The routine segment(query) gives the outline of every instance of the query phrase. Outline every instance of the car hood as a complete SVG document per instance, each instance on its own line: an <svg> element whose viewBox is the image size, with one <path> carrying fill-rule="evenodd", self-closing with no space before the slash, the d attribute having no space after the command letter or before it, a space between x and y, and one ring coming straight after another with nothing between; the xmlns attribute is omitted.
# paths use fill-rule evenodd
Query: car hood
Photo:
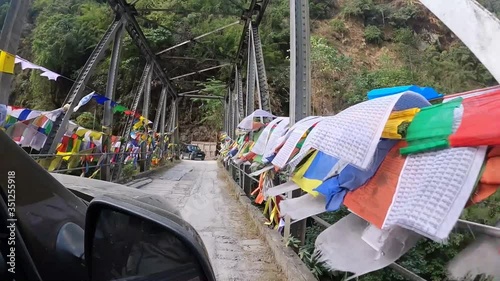
<svg viewBox="0 0 500 281"><path fill-rule="evenodd" d="M86 201L90 201L95 197L112 194L117 194L129 196L129 197L147 204L163 209L176 215L182 218L178 210L174 208L172 204L166 200L161 196L153 194L123 185L105 181L80 177L61 174L51 173L52 176L67 188L69 189L79 197Z"/></svg>

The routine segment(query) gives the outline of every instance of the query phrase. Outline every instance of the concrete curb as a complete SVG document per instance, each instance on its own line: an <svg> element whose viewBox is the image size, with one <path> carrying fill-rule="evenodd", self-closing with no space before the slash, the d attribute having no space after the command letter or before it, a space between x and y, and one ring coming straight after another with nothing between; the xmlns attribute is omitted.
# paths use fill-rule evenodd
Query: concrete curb
<svg viewBox="0 0 500 281"><path fill-rule="evenodd" d="M307 267L292 249L284 246L281 235L277 232L270 229L264 224L266 221L262 213L257 207L253 206L250 200L225 169L219 166L219 169L224 172L224 176L229 182L231 187L237 196L240 203L252 219L261 237L264 237L277 263L287 280L292 281L317 281L317 280Z"/></svg>

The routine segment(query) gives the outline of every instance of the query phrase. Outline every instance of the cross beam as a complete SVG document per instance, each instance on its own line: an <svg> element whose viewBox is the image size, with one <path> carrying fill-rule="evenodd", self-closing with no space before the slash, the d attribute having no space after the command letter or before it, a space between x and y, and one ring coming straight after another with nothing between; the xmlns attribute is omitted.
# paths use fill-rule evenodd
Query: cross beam
<svg viewBox="0 0 500 281"><path fill-rule="evenodd" d="M169 78L168 74L166 72L161 66L155 54L152 50L147 41L147 40L135 18L137 12L134 7L126 3L125 0L108 0L108 3L117 16L123 17L126 21L126 29L129 34L134 42L152 65L159 77L162 83L166 86L168 90L167 92L175 98L177 97L176 91L172 85Z"/></svg>
<svg viewBox="0 0 500 281"><path fill-rule="evenodd" d="M211 70L224 67L227 66L231 65L229 64L223 64L221 65L220 65L208 68L193 72L185 74L171 78L171 80L176 80L185 77L197 74Z"/></svg>
<svg viewBox="0 0 500 281"><path fill-rule="evenodd" d="M202 95L184 94L179 94L179 97L189 98L206 99L215 99L222 100L225 98L221 96Z"/></svg>

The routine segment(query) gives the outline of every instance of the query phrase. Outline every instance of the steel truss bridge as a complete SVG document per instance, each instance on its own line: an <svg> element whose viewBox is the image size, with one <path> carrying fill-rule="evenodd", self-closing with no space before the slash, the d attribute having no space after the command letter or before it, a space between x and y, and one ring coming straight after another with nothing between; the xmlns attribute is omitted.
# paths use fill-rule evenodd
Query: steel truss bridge
<svg viewBox="0 0 500 281"><path fill-rule="evenodd" d="M259 30L259 26L271 0L251 0L247 9L242 12L240 20L158 52L152 50L137 20L138 12L134 5L138 0L129 3L125 0L106 0L116 16L105 32L80 72L65 101L70 106L54 124L52 132L40 154L53 155L67 127L75 107L83 96L85 87L97 66L103 59L107 50L112 48L110 65L107 80L106 97L113 101L115 95L122 43L125 32L130 36L147 62L142 73L138 89L130 109L136 111L142 99L142 115L148 117L151 100L151 84L154 77L158 77L162 87L153 124L153 130L163 136L166 130L174 134L173 143L179 143L179 113L178 107L182 98L220 99L224 104L224 130L234 139L236 126L244 117L255 111L255 104L258 108L271 112L270 97ZM201 95L196 90L179 94L171 81L227 65L221 65L173 77L161 65L159 55L186 44L192 42L236 24L243 24L241 37L235 60L228 65L232 67L232 76L228 83L225 97ZM500 82L500 57L498 53L500 46L500 23L498 19L473 0L419 0L443 22L464 42L492 74L496 80ZM308 0L290 0L290 122L297 122L311 114L311 85L309 7ZM0 38L0 48L12 54L17 54L23 22L32 0L14 0L11 4ZM457 226L494 237L500 238L500 228L463 221L459 221ZM0 102L7 105L13 76L0 73ZM305 222L294 223L291 228L289 217L286 225L285 236L290 234L303 239L305 232ZM113 113L109 102L105 102L103 128L105 134L110 135L113 124ZM417 275L394 263L391 267L410 280L425 280ZM104 180L112 180L114 175L119 175L123 165L118 165L118 171L113 171L108 165L101 174ZM133 118L129 118L123 136L130 136ZM119 156L122 164L125 146L121 145ZM327 223L316 217L312 217L320 224L329 227ZM245 66L246 78L242 78L242 71ZM237 173L246 174L242 169ZM300 196L300 192L291 196ZM161 146L165 138L161 138Z"/></svg>

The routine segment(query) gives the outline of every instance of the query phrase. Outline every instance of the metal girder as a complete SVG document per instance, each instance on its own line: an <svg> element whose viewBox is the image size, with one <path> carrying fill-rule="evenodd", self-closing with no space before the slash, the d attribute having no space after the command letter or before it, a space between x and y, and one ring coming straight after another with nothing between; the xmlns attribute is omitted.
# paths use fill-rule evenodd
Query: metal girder
<svg viewBox="0 0 500 281"><path fill-rule="evenodd" d="M170 80L174 80L189 76L197 74L211 70L224 67L227 66L231 65L229 64L223 64L221 65L220 65L208 68L193 72L185 74L171 78Z"/></svg>
<svg viewBox="0 0 500 281"><path fill-rule="evenodd" d="M15 55L17 52L20 41L22 30L25 25L26 16L31 5L32 0L12 0L4 21L0 36L0 49ZM0 104L8 104L12 88L11 87L14 75L6 73L0 73Z"/></svg>
<svg viewBox="0 0 500 281"><path fill-rule="evenodd" d="M83 96L83 92L86 84L97 65L104 55L106 50L113 39L120 26L123 24L121 20L115 20L108 28L106 32L103 36L80 72L65 101L65 104L69 103L70 104L61 121L54 126L41 152L51 154L55 153L57 147L65 132L74 109L78 102L73 101L79 101Z"/></svg>
<svg viewBox="0 0 500 281"><path fill-rule="evenodd" d="M265 11L270 1L271 0L262 0L261 4L260 2L260 7L259 12L254 23L254 26L258 27L260 25L260 21L261 23Z"/></svg>
<svg viewBox="0 0 500 281"><path fill-rule="evenodd" d="M180 10L172 8L145 8L141 9L137 9L137 11L142 13L153 12L172 12L172 13L184 15L192 13L201 13L199 12L200 11L184 10L180 11ZM206 13L202 13L200 14L205 15L212 15L231 16L239 16L239 14L225 13L219 13L210 12Z"/></svg>
<svg viewBox="0 0 500 281"><path fill-rule="evenodd" d="M143 94L143 105L142 116L143 116L148 119L149 119L149 109L151 97L151 84L154 71L152 68L148 73L147 78L146 76L146 81Z"/></svg>
<svg viewBox="0 0 500 281"><path fill-rule="evenodd" d="M243 64L244 56L247 43L246 39L247 37L247 33L248 27L254 15L257 14L255 22L253 24L254 27L258 28L260 24L266 9L269 3L269 0L263 0L259 4L257 0L252 0L250 4L249 9L244 12L242 16L241 15L242 20L245 20L245 24L243 29L235 59L235 63L240 69ZM230 85L234 82L231 76L229 83ZM231 72L232 74L235 70L233 68Z"/></svg>
<svg viewBox="0 0 500 281"><path fill-rule="evenodd" d="M221 96L202 95L195 95L185 94L183 95L179 95L179 97L188 98L208 99L217 99L222 100L225 98Z"/></svg>
<svg viewBox="0 0 500 281"><path fill-rule="evenodd" d="M155 54L150 47L140 27L135 18L137 12L134 7L126 3L125 0L108 0L107 2L116 14L124 18L127 24L126 28L129 34L135 43L146 57L148 61L152 64L161 81L167 88L167 92L175 98L178 96L175 89L171 83L168 75L165 71L161 66Z"/></svg>
<svg viewBox="0 0 500 281"><path fill-rule="evenodd" d="M155 117L153 124L153 132L155 132L157 131L160 120L160 117L163 110L163 106L166 101L167 98L166 87L162 87L161 95L158 104L156 112Z"/></svg>
<svg viewBox="0 0 500 281"><path fill-rule="evenodd" d="M258 85L260 102L263 110L271 112L270 97L267 80L266 70L265 67L264 58L260 36L258 28L254 27L252 29L253 34L252 40L253 38L253 42L254 58L256 63L257 81Z"/></svg>
<svg viewBox="0 0 500 281"><path fill-rule="evenodd" d="M250 115L254 111L255 87L255 65L254 54L252 46L253 45L251 29L253 24L249 23L248 25L247 35L248 49L247 58L247 62L246 97L246 105L245 116Z"/></svg>
<svg viewBox="0 0 500 281"><path fill-rule="evenodd" d="M241 76L240 70L236 67L235 75L236 75L235 79L236 83L235 84L235 88L234 88L236 92L238 107L238 121L242 120L245 113L244 101L243 96Z"/></svg>
<svg viewBox="0 0 500 281"><path fill-rule="evenodd" d="M188 57L172 56L163 56L163 58L168 59L188 60L194 60L199 62L210 61L220 62L226 64L230 63L229 61L221 59L203 58Z"/></svg>
<svg viewBox="0 0 500 281"><path fill-rule="evenodd" d="M200 39L204 37L232 26L240 23L237 21L232 23L216 29L212 31L208 32L193 38L194 39L190 39L161 51L155 54L158 55L159 55L167 52L178 47L182 46L191 42L195 42Z"/></svg>
<svg viewBox="0 0 500 281"><path fill-rule="evenodd" d="M165 142L164 144L165 136L165 127L166 115L167 101L166 103L167 98L166 89L164 91L162 88L162 96L164 96L165 100L162 105L161 110L160 129L160 151L161 159L163 159L165 147Z"/></svg>
<svg viewBox="0 0 500 281"><path fill-rule="evenodd" d="M121 49L124 27L123 29L123 25L119 25L118 29L115 34L113 42L113 46L110 65L107 80L106 91L105 95L109 100L104 103L104 116L102 125L104 134L104 146L108 148L111 146L112 125L113 121L113 110L110 102L114 99L116 87L116 79L118 75L119 66L121 57ZM105 180L107 181L112 180L111 166L107 165L104 165L101 170L101 180ZM106 154L106 163L110 160Z"/></svg>
<svg viewBox="0 0 500 281"><path fill-rule="evenodd" d="M179 93L179 97L181 97L187 94L199 93L199 92L203 90L200 89L198 90L194 90L181 93Z"/></svg>
<svg viewBox="0 0 500 281"><path fill-rule="evenodd" d="M310 53L310 38L309 15L309 0L290 0L290 126L311 114L311 82ZM289 238L290 233L301 241L302 246L305 240L305 235L306 221L304 220L297 222L290 226L290 216L285 216L285 240ZM298 197L302 195L301 189L288 193L288 198Z"/></svg>

